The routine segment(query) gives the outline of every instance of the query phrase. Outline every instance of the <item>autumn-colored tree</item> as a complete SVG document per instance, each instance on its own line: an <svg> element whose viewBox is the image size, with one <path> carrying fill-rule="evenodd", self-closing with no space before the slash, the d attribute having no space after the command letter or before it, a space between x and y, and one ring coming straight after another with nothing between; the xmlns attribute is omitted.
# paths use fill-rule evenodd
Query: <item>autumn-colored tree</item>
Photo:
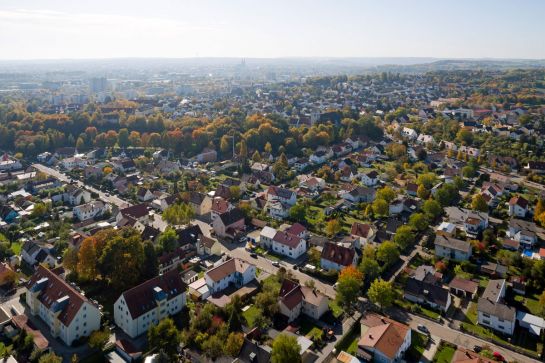
<svg viewBox="0 0 545 363"><path fill-rule="evenodd" d="M471 206L473 210L484 212L488 212L488 206L484 198L481 194L475 194L472 199Z"/></svg>
<svg viewBox="0 0 545 363"><path fill-rule="evenodd" d="M261 162L262 160L261 154L256 150L253 154L252 157L252 161L255 162Z"/></svg>
<svg viewBox="0 0 545 363"><path fill-rule="evenodd" d="M77 272L80 277L86 280L92 280L96 278L97 272L97 258L95 246L96 240L92 237L88 237L83 240L80 247L78 254Z"/></svg>
<svg viewBox="0 0 545 363"><path fill-rule="evenodd" d="M341 270L337 282L337 288L336 301L342 306L345 311L350 312L356 303L363 287L363 273L351 265Z"/></svg>
<svg viewBox="0 0 545 363"><path fill-rule="evenodd" d="M69 247L64 251L63 256L63 267L71 271L76 271L78 262L78 250L73 247Z"/></svg>
<svg viewBox="0 0 545 363"><path fill-rule="evenodd" d="M341 226L339 221L337 220L339 219L332 219L328 221L326 225L326 234L331 237L335 236L335 235L341 231Z"/></svg>

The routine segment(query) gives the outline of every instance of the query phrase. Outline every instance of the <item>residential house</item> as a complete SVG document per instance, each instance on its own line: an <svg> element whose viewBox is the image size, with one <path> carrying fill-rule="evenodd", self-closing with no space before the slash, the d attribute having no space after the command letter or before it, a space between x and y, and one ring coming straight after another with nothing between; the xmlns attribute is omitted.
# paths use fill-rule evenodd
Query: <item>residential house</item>
<svg viewBox="0 0 545 363"><path fill-rule="evenodd" d="M283 255L292 259L297 259L306 252L307 248L306 241L302 238L296 235L294 235L286 231L277 231L272 241L272 249L275 253Z"/></svg>
<svg viewBox="0 0 545 363"><path fill-rule="evenodd" d="M245 217L242 211L238 207L233 209L219 215L218 218L215 218L212 223L213 229L216 234L221 237L235 238L240 232L245 230Z"/></svg>
<svg viewBox="0 0 545 363"><path fill-rule="evenodd" d="M267 200L270 201L277 200L283 203L287 204L291 206L295 205L297 200L297 194L293 191L288 189L275 186L269 186L267 193Z"/></svg>
<svg viewBox="0 0 545 363"><path fill-rule="evenodd" d="M222 245L215 239L204 236L200 236L197 245L197 253L200 255L212 255L221 256L223 252L222 249Z"/></svg>
<svg viewBox="0 0 545 363"><path fill-rule="evenodd" d="M34 266L40 264L46 264L51 268L56 265L56 259L52 255L49 249L41 246L33 241L26 241L23 245L21 249L21 256L23 260L30 266Z"/></svg>
<svg viewBox="0 0 545 363"><path fill-rule="evenodd" d="M508 229L506 234L509 238L519 242L523 249L531 249L536 244L538 240L537 233L543 231L542 229L536 226L534 222L530 222L520 219L515 218L511 218L509 222Z"/></svg>
<svg viewBox="0 0 545 363"><path fill-rule="evenodd" d="M215 150L211 149L204 149L201 153L196 156L196 160L200 163L215 162L217 159L217 153Z"/></svg>
<svg viewBox="0 0 545 363"><path fill-rule="evenodd" d="M268 226L266 226L261 230L260 235L260 242L259 242L261 246L267 249L272 249L273 240L275 235L276 235L277 231L276 229Z"/></svg>
<svg viewBox="0 0 545 363"><path fill-rule="evenodd" d="M379 175L375 169L371 171L363 174L361 178L362 181L364 185L368 187L372 187L377 185L379 181Z"/></svg>
<svg viewBox="0 0 545 363"><path fill-rule="evenodd" d="M441 274L437 273L433 267L423 265L418 267L414 275L409 278L404 289L404 299L420 304L426 305L432 308L446 312L450 307L452 300L448 289L444 288L441 282L442 278Z"/></svg>
<svg viewBox="0 0 545 363"><path fill-rule="evenodd" d="M178 271L174 269L163 274L148 280L122 293L114 304L114 318L116 325L132 338L134 338L148 331L151 326L156 325L165 318L176 314L181 311L186 304L186 294L187 286L183 281Z"/></svg>
<svg viewBox="0 0 545 363"><path fill-rule="evenodd" d="M354 222L351 227L351 231L350 234L357 239L355 248L361 248L374 240L375 235L375 231L371 224L356 222Z"/></svg>
<svg viewBox="0 0 545 363"><path fill-rule="evenodd" d="M373 313L367 313L361 320L361 337L358 343L357 357L369 362L384 363L391 363L401 361L405 353L411 345L411 329L409 326L384 316Z"/></svg>
<svg viewBox="0 0 545 363"><path fill-rule="evenodd" d="M472 248L470 243L465 241L443 235L436 235L434 242L435 248L435 254L437 257L450 259L458 261L467 261L471 257L472 253Z"/></svg>
<svg viewBox="0 0 545 363"><path fill-rule="evenodd" d="M225 199L221 197L214 197L211 201L210 207L209 212L210 210L210 216L212 221L219 217L219 215L220 215L234 209L234 207L230 202Z"/></svg>
<svg viewBox="0 0 545 363"><path fill-rule="evenodd" d="M529 205L528 201L524 198L520 196L513 196L509 201L509 207L508 212L510 216L516 216L514 217L524 218L526 215L528 211L528 205Z"/></svg>
<svg viewBox="0 0 545 363"><path fill-rule="evenodd" d="M512 335L514 331L516 320L516 309L505 304L504 300L507 284L505 279L501 279L497 280L490 280L483 294L478 300L477 308L479 324L495 330L503 334Z"/></svg>
<svg viewBox="0 0 545 363"><path fill-rule="evenodd" d="M357 264L358 256L354 248L348 248L331 242L327 242L322 250L320 264L322 269L329 270L334 270L339 271L349 266L354 266Z"/></svg>
<svg viewBox="0 0 545 363"><path fill-rule="evenodd" d="M83 295L70 286L64 279L52 271L42 266L38 266L37 270L32 276L27 284L26 303L29 308L30 314L40 317L44 324L49 328L49 332L52 336L61 340L67 345L71 345L76 340L89 336L92 332L100 329L101 314L97 306L93 304Z"/></svg>
<svg viewBox="0 0 545 363"><path fill-rule="evenodd" d="M280 313L288 318L288 322L291 322L296 319L302 314L314 319L318 320L324 313L328 311L329 299L315 289L301 285L288 279L284 279L279 294L279 309Z"/></svg>
<svg viewBox="0 0 545 363"><path fill-rule="evenodd" d="M109 210L107 205L101 201L94 201L77 206L73 208L73 213L76 218L81 221L85 221L102 215L105 212Z"/></svg>
<svg viewBox="0 0 545 363"><path fill-rule="evenodd" d="M309 159L311 163L318 164L323 164L333 157L334 156L333 152L331 148L328 148L324 150L319 150L315 152L311 155Z"/></svg>
<svg viewBox="0 0 545 363"><path fill-rule="evenodd" d="M151 200L154 199L155 196L154 195L150 190L146 188L140 187L137 191L137 199L141 202L146 202Z"/></svg>
<svg viewBox="0 0 545 363"><path fill-rule="evenodd" d="M212 198L205 194L193 191L190 191L183 196L183 198L192 208L196 216L201 216L210 213L212 206Z"/></svg>
<svg viewBox="0 0 545 363"><path fill-rule="evenodd" d="M353 203L361 203L363 202L368 203L372 202L375 198L376 193L375 189L361 186L351 185L353 186L344 186L339 192L339 196L343 199Z"/></svg>
<svg viewBox="0 0 545 363"><path fill-rule="evenodd" d="M254 265L250 264L243 260L236 258L228 260L213 268L207 271L206 272L204 278L211 294L215 294L220 292L231 286L239 288L248 284L256 279L256 268Z"/></svg>

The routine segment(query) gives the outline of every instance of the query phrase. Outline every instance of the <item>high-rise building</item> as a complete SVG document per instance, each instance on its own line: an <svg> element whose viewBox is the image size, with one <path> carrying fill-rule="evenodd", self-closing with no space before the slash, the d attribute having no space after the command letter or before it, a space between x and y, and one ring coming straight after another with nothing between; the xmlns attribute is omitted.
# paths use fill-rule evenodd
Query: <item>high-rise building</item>
<svg viewBox="0 0 545 363"><path fill-rule="evenodd" d="M107 90L108 83L106 78L104 77L98 77L90 79L90 91L93 93L103 92Z"/></svg>

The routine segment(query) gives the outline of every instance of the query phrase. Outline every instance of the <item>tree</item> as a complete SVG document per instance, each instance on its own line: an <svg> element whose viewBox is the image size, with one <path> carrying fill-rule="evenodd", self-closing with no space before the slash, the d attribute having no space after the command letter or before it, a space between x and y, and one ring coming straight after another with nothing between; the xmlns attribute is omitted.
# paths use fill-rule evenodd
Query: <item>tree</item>
<svg viewBox="0 0 545 363"><path fill-rule="evenodd" d="M287 177L288 165L288 161L286 156L283 152L280 157L278 159L273 165L272 170L276 178L280 179L278 180L282 180Z"/></svg>
<svg viewBox="0 0 545 363"><path fill-rule="evenodd" d="M99 260L99 265L102 276L108 278L113 287L122 291L129 287L134 286L140 280L141 272L141 267L144 261L144 255L143 246L140 235L135 229L127 229L109 241L107 243Z"/></svg>
<svg viewBox="0 0 545 363"><path fill-rule="evenodd" d="M232 201L236 201L240 199L241 193L240 187L235 185L229 187L229 194Z"/></svg>
<svg viewBox="0 0 545 363"><path fill-rule="evenodd" d="M436 201L432 199L428 199L424 204L422 208L424 212L430 219L434 220L442 214L443 210L443 209L440 204Z"/></svg>
<svg viewBox="0 0 545 363"><path fill-rule="evenodd" d="M290 208L289 213L290 219L297 222L305 222L306 220L306 207L300 203L296 203L293 207Z"/></svg>
<svg viewBox="0 0 545 363"><path fill-rule="evenodd" d="M232 299L230 303L226 305L225 309L228 319L228 328L230 332L242 331L242 325L245 320L242 314L242 301L239 295L235 295Z"/></svg>
<svg viewBox="0 0 545 363"><path fill-rule="evenodd" d="M72 247L68 247L64 252L62 262L63 260L63 266L67 269L71 271L76 271L78 262L78 251L76 248Z"/></svg>
<svg viewBox="0 0 545 363"><path fill-rule="evenodd" d="M246 161L246 160L248 157L248 150L246 142L244 139L241 139L239 147L239 157L240 157L242 161Z"/></svg>
<svg viewBox="0 0 545 363"><path fill-rule="evenodd" d="M264 151L269 154L273 153L272 152L272 146L270 142L266 142L266 143L264 147Z"/></svg>
<svg viewBox="0 0 545 363"><path fill-rule="evenodd" d="M181 340L181 335L180 333L174 324L173 320L169 318L166 318L161 320L158 325L152 325L148 331L147 335L148 337L148 345L151 347L157 348L164 351L173 361L177 355L177 349Z"/></svg>
<svg viewBox="0 0 545 363"><path fill-rule="evenodd" d="M274 291L270 289L266 289L264 287L262 292L256 295L255 305L261 308L265 316L272 318L278 311L278 300L277 302L278 291Z"/></svg>
<svg viewBox="0 0 545 363"><path fill-rule="evenodd" d="M178 236L175 229L169 227L165 231L160 234L157 240L158 247L159 245L163 251L164 252L169 252L173 251L177 248L178 244Z"/></svg>
<svg viewBox="0 0 545 363"><path fill-rule="evenodd" d="M389 203L396 197L396 194L391 187L388 186L384 186L384 187L378 190L376 194L376 199L382 199Z"/></svg>
<svg viewBox="0 0 545 363"><path fill-rule="evenodd" d="M371 302L377 305L382 309L386 308L392 305L395 298L395 291L391 282L380 279L377 279L372 282L370 287L368 291L368 296Z"/></svg>
<svg viewBox="0 0 545 363"><path fill-rule="evenodd" d="M62 357L58 356L54 353L52 352L50 352L43 355L39 358L38 363L62 363Z"/></svg>
<svg viewBox="0 0 545 363"><path fill-rule="evenodd" d="M409 225L416 229L418 231L424 231L429 226L427 218L425 214L421 213L414 213L410 216L409 221Z"/></svg>
<svg viewBox="0 0 545 363"><path fill-rule="evenodd" d="M289 336L285 334L279 334L274 340L272 345L271 358L271 363L284 363L288 362L293 363L301 363L302 361L300 353L301 348L297 340L294 336Z"/></svg>
<svg viewBox="0 0 545 363"><path fill-rule="evenodd" d="M231 136L227 135L223 135L220 140L220 149L222 154L226 155L231 149Z"/></svg>
<svg viewBox="0 0 545 363"><path fill-rule="evenodd" d="M430 193L429 192L423 184L420 184L417 189L417 196L422 199L426 199L428 198Z"/></svg>
<svg viewBox="0 0 545 363"><path fill-rule="evenodd" d="M389 213L389 206L388 202L383 199L375 199L375 200L372 204L372 209L375 216L387 216Z"/></svg>
<svg viewBox="0 0 545 363"><path fill-rule="evenodd" d="M226 355L233 357L237 357L240 352L241 349L244 342L244 335L241 333L237 333L233 332L231 333L230 333L225 344L224 350Z"/></svg>
<svg viewBox="0 0 545 363"><path fill-rule="evenodd" d="M157 255L153 243L149 241L145 241L143 246L144 258L144 263L142 269L142 279L147 280L156 276L159 274L159 269Z"/></svg>
<svg viewBox="0 0 545 363"><path fill-rule="evenodd" d="M397 228L393 241L403 250L407 248L415 242L415 236L411 227L406 225L404 225Z"/></svg>
<svg viewBox="0 0 545 363"><path fill-rule="evenodd" d="M539 297L539 303L541 310L541 315L545 314L545 290L544 290Z"/></svg>
<svg viewBox="0 0 545 363"><path fill-rule="evenodd" d="M337 282L337 288L336 301L342 306L345 311L350 312L357 302L363 286L363 274L354 267L349 265L340 272Z"/></svg>
<svg viewBox="0 0 545 363"><path fill-rule="evenodd" d="M208 339L203 342L202 347L204 351L206 356L213 360L215 360L220 357L221 357L224 351L224 343L217 335L213 335L208 337Z"/></svg>
<svg viewBox="0 0 545 363"><path fill-rule="evenodd" d="M326 234L331 237L335 236L335 235L341 231L341 226L338 220L339 219L332 219L328 221L326 225Z"/></svg>
<svg viewBox="0 0 545 363"><path fill-rule="evenodd" d="M36 203L30 215L31 218L41 218L45 216L47 214L48 208L45 203Z"/></svg>
<svg viewBox="0 0 545 363"><path fill-rule="evenodd" d="M541 214L545 212L545 200L541 198L537 201L534 211L534 215L536 216Z"/></svg>
<svg viewBox="0 0 545 363"><path fill-rule="evenodd" d="M473 210L484 212L488 212L488 206L486 202L481 194L475 194L472 199L472 201L471 206Z"/></svg>
<svg viewBox="0 0 545 363"><path fill-rule="evenodd" d="M101 350L105 347L109 340L110 332L107 330L96 330L91 333L88 343L91 348Z"/></svg>
<svg viewBox="0 0 545 363"><path fill-rule="evenodd" d="M383 241L377 249L376 254L377 259L383 263L385 267L389 267L398 260L400 255L398 247L396 244L390 241Z"/></svg>
<svg viewBox="0 0 545 363"><path fill-rule="evenodd" d="M462 167L462 175L466 178L474 178L477 174L477 169L469 165Z"/></svg>
<svg viewBox="0 0 545 363"><path fill-rule="evenodd" d="M372 281L373 280L380 275L381 270L381 266L379 264L375 259L369 258L364 257L361 262L359 266L360 271L363 273L366 282Z"/></svg>
<svg viewBox="0 0 545 363"><path fill-rule="evenodd" d="M162 216L165 221L172 225L182 225L186 224L190 221L194 214L192 207L186 203L178 203L170 206L165 209Z"/></svg>
<svg viewBox="0 0 545 363"><path fill-rule="evenodd" d="M431 172L430 172L419 175L417 179L417 183L419 186L423 186L428 190L429 190L435 185L437 181L437 177L435 173Z"/></svg>
<svg viewBox="0 0 545 363"><path fill-rule="evenodd" d="M95 239L92 237L86 237L82 242L78 254L77 271L79 276L84 279L88 280L92 280L96 278L97 272L97 258L95 246Z"/></svg>
<svg viewBox="0 0 545 363"><path fill-rule="evenodd" d="M253 154L252 157L252 161L255 162L261 162L262 160L262 158L259 152L259 151L256 150Z"/></svg>
<svg viewBox="0 0 545 363"><path fill-rule="evenodd" d="M321 252L315 247L311 247L307 252L307 254L309 258L309 263L317 267L319 267L321 262Z"/></svg>

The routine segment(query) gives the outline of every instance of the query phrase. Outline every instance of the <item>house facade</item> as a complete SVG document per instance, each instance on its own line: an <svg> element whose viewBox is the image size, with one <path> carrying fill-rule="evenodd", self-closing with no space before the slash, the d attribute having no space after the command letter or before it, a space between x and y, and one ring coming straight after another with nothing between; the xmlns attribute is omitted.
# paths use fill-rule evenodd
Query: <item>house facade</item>
<svg viewBox="0 0 545 363"><path fill-rule="evenodd" d="M134 338L146 332L153 325L157 324L163 319L178 313L186 304L186 294L187 286L183 281L178 271L172 270L147 281L122 293L114 304L114 318L116 325L120 327L125 333Z"/></svg>
<svg viewBox="0 0 545 363"><path fill-rule="evenodd" d="M84 337L89 336L92 332L100 329L100 325L101 315L98 307L93 304L84 296L73 288L63 279L52 271L42 266L38 266L38 268L29 281L26 296L26 302L32 315L39 316L49 329L52 336L61 340L67 345L71 345L75 340Z"/></svg>

